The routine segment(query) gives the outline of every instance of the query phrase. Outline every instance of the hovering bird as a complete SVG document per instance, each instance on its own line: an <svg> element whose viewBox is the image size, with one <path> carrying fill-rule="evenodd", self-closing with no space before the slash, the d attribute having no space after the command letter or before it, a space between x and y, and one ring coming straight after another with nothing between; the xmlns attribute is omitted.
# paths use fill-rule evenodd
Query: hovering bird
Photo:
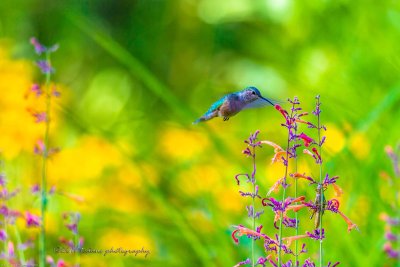
<svg viewBox="0 0 400 267"><path fill-rule="evenodd" d="M192 123L196 124L203 121L207 121L215 117L223 117L223 120L226 121L233 116L239 112L244 109L257 107L261 107L269 104L273 106L275 105L274 101L263 97L260 92L256 87L248 87L244 89L244 90L226 95L214 103L204 115Z"/></svg>

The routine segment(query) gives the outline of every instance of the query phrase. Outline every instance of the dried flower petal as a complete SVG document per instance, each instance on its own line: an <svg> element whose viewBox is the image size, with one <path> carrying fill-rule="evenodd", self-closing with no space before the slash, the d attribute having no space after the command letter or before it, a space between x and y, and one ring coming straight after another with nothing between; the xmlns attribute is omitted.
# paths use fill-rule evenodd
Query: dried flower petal
<svg viewBox="0 0 400 267"><path fill-rule="evenodd" d="M282 240L285 241L287 246L290 246L291 245L293 241L298 240L302 238L305 238L309 236L306 234L302 235L300 235L287 237L283 237Z"/></svg>
<svg viewBox="0 0 400 267"><path fill-rule="evenodd" d="M342 217L344 219L348 226L348 232L349 232L354 229L357 229L355 230L359 231L358 226L355 224L346 216L340 211L338 209L338 212Z"/></svg>
<svg viewBox="0 0 400 267"><path fill-rule="evenodd" d="M280 184L281 186L283 179L282 177L281 179L277 180L273 186L271 187L267 193L267 197L268 196L273 192L276 192L274 193L278 192Z"/></svg>
<svg viewBox="0 0 400 267"><path fill-rule="evenodd" d="M339 197L343 194L343 191L341 187L340 187L335 183L336 184L332 184L333 188L334 188L335 194L338 198Z"/></svg>
<svg viewBox="0 0 400 267"><path fill-rule="evenodd" d="M296 178L302 178L307 180L311 182L310 184L313 184L317 182L312 178L312 177L304 175L306 174L304 173L305 174L298 173L294 173L290 175L291 177Z"/></svg>

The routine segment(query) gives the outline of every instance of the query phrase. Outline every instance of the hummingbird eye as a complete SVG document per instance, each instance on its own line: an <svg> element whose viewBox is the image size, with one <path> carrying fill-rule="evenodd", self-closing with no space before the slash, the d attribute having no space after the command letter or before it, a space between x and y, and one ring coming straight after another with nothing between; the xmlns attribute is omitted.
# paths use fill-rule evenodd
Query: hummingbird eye
<svg viewBox="0 0 400 267"><path fill-rule="evenodd" d="M252 91L252 94L255 95L256 95L255 91Z"/></svg>

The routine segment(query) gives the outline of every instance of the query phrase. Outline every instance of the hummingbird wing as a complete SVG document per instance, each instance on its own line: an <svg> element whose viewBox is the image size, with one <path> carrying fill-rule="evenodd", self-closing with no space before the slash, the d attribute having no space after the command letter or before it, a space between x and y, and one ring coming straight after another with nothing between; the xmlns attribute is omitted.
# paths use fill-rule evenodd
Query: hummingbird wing
<svg viewBox="0 0 400 267"><path fill-rule="evenodd" d="M219 109L226 100L227 98L227 96L225 96L223 97L214 103L213 103L209 109L206 113L206 114L211 113Z"/></svg>
<svg viewBox="0 0 400 267"><path fill-rule="evenodd" d="M218 111L225 102L227 98L227 96L225 96L220 99L212 104L211 106L204 115L192 123L195 124L196 124L200 122L209 120L217 116L218 116Z"/></svg>

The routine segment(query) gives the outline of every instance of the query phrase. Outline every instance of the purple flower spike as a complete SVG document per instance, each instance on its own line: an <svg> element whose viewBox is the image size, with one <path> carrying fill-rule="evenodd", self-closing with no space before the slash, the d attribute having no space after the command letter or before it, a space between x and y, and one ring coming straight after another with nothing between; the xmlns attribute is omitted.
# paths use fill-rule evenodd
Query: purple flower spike
<svg viewBox="0 0 400 267"><path fill-rule="evenodd" d="M283 221L283 223L286 227L295 228L298 223L299 222L295 219L293 219L286 217L285 217Z"/></svg>
<svg viewBox="0 0 400 267"><path fill-rule="evenodd" d="M4 187L6 183L6 178L5 174L1 173L0 174L0 186L3 186Z"/></svg>
<svg viewBox="0 0 400 267"><path fill-rule="evenodd" d="M52 90L52 95L55 97L60 97L61 96L61 92L57 90L56 86L54 86Z"/></svg>
<svg viewBox="0 0 400 267"><path fill-rule="evenodd" d="M251 262L251 261L249 258L244 261L238 263L233 267L238 267L244 265L252 263Z"/></svg>
<svg viewBox="0 0 400 267"><path fill-rule="evenodd" d="M40 189L40 188L39 184L36 184L31 187L31 192L32 194L36 194L39 193Z"/></svg>
<svg viewBox="0 0 400 267"><path fill-rule="evenodd" d="M78 244L79 248L82 248L84 243L84 238L82 237L79 238L79 243Z"/></svg>
<svg viewBox="0 0 400 267"><path fill-rule="evenodd" d="M318 95L317 94L316 99L317 101L315 110L312 112L314 115L319 116L322 111L320 109L321 102L320 101L320 96Z"/></svg>
<svg viewBox="0 0 400 267"><path fill-rule="evenodd" d="M56 51L59 47L58 43L48 48L40 43L37 39L38 38L32 37L30 40L31 43L34 47L37 54L40 55L43 53L47 52L51 53Z"/></svg>
<svg viewBox="0 0 400 267"><path fill-rule="evenodd" d="M5 241L7 239L7 235L4 229L1 229L0 232L0 239L1 241Z"/></svg>
<svg viewBox="0 0 400 267"><path fill-rule="evenodd" d="M30 239L24 243L22 243L18 245L18 249L23 251L29 248L34 247L34 243L33 240Z"/></svg>
<svg viewBox="0 0 400 267"><path fill-rule="evenodd" d="M302 245L302 248L300 252L299 251L300 255L302 253L307 253L306 245L304 242Z"/></svg>
<svg viewBox="0 0 400 267"><path fill-rule="evenodd" d="M260 130L257 130L254 134L250 134L250 136L246 141L245 139L245 143L252 147L261 147L261 142L256 142L258 137L258 135L260 132Z"/></svg>
<svg viewBox="0 0 400 267"><path fill-rule="evenodd" d="M31 87L31 91L37 96L35 97L39 97L43 93L39 85L38 84L33 84Z"/></svg>
<svg viewBox="0 0 400 267"><path fill-rule="evenodd" d="M52 68L49 62L45 60L39 60L41 61L37 61L37 66L41 69L42 73L46 74L49 73L53 73L55 72L54 68Z"/></svg>
<svg viewBox="0 0 400 267"><path fill-rule="evenodd" d="M34 259L31 259L27 261L25 265L25 267L35 267L36 265Z"/></svg>
<svg viewBox="0 0 400 267"><path fill-rule="evenodd" d="M398 238L396 237L398 236L391 232L386 232L385 235L386 240L387 240L391 241L396 242Z"/></svg>
<svg viewBox="0 0 400 267"><path fill-rule="evenodd" d="M39 216L31 214L32 213L26 212L26 222L28 227L36 227L40 226L40 221Z"/></svg>
<svg viewBox="0 0 400 267"><path fill-rule="evenodd" d="M55 193L56 189L55 185L51 186L51 187L49 191L50 196L51 195Z"/></svg>
<svg viewBox="0 0 400 267"><path fill-rule="evenodd" d="M324 228L322 228L322 232L320 232L320 229L315 229L313 233L307 232L305 233L311 238L317 240L321 240L325 238L324 232Z"/></svg>
<svg viewBox="0 0 400 267"><path fill-rule="evenodd" d="M263 265L261 266L265 267L267 262L267 258L260 257L257 261L256 265Z"/></svg>
<svg viewBox="0 0 400 267"><path fill-rule="evenodd" d="M34 47L37 54L39 55L47 51L46 47L39 43L39 41L34 37L33 36L30 40L31 43Z"/></svg>
<svg viewBox="0 0 400 267"><path fill-rule="evenodd" d="M36 112L38 113L34 113L33 115L35 118L35 123L37 123L46 122L47 120L47 113L45 112Z"/></svg>
<svg viewBox="0 0 400 267"><path fill-rule="evenodd" d="M81 218L80 213L76 212L72 212L68 213L64 213L63 216L64 220L68 220L69 222L65 225L73 234L77 235L78 233L78 224Z"/></svg>
<svg viewBox="0 0 400 267"><path fill-rule="evenodd" d="M247 174L238 174L234 176L236 177L235 178L238 186L239 184L240 186L240 182L239 178L240 176L244 176L247 177L247 182L251 181L250 178L251 177Z"/></svg>
<svg viewBox="0 0 400 267"><path fill-rule="evenodd" d="M335 213L337 213L339 208L340 203L339 202L339 201L335 199L332 199L327 202L326 210L329 210Z"/></svg>
<svg viewBox="0 0 400 267"><path fill-rule="evenodd" d="M304 263L303 267L315 267L316 266L314 262L313 263L310 259L306 259Z"/></svg>
<svg viewBox="0 0 400 267"><path fill-rule="evenodd" d="M76 223L73 223L69 224L64 225L71 231L75 234L77 234L78 228L77 230L77 225Z"/></svg>
<svg viewBox="0 0 400 267"><path fill-rule="evenodd" d="M336 183L337 179L339 179L339 176L337 176L329 177L329 174L326 174L325 178L323 182L324 186L329 184L333 184Z"/></svg>
<svg viewBox="0 0 400 267"><path fill-rule="evenodd" d="M51 47L47 48L47 51L51 53L56 51L57 49L58 51L59 45L57 44L52 45Z"/></svg>

